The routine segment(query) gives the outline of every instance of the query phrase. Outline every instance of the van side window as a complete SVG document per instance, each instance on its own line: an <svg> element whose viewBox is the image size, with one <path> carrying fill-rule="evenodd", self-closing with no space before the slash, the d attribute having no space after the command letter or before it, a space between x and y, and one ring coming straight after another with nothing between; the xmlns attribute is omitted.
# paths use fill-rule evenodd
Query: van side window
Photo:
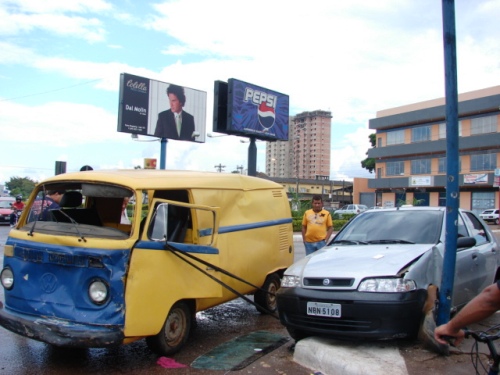
<svg viewBox="0 0 500 375"><path fill-rule="evenodd" d="M167 240L173 242L185 242L185 239L187 231L193 228L190 209L172 204L168 204L168 214L167 225L168 227ZM189 203L189 196L187 190L158 190L154 192L154 198L167 199L167 200L176 201L184 203Z"/></svg>

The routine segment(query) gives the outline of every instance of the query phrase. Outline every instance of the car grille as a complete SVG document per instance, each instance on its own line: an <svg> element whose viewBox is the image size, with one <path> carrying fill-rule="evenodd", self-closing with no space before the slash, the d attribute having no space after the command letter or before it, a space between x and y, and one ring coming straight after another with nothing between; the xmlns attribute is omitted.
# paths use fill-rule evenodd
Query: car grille
<svg viewBox="0 0 500 375"><path fill-rule="evenodd" d="M354 278L304 278L303 281L304 286L315 287L323 287L327 288L336 287L348 287L352 286L354 282Z"/></svg>
<svg viewBox="0 0 500 375"><path fill-rule="evenodd" d="M357 320L328 318L324 318L316 316L309 316L293 314L287 314L287 321L298 326L305 327L309 327L315 329L333 331L356 331L361 332L372 331L376 329L380 326L380 322L369 320Z"/></svg>

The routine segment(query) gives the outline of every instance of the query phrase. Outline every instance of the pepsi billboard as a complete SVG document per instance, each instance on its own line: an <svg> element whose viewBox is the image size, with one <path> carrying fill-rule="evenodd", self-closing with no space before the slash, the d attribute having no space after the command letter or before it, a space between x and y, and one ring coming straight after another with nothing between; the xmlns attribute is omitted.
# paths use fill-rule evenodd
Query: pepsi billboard
<svg viewBox="0 0 500 375"><path fill-rule="evenodd" d="M134 134L177 140L197 142L201 143L205 142L206 128L206 104L207 96L205 92L173 84L124 73L120 75L120 89L118 119L118 126L117 131Z"/></svg>
<svg viewBox="0 0 500 375"><path fill-rule="evenodd" d="M277 140L288 141L289 125L289 96L266 88L235 79L229 79L227 84L216 80L214 87L214 120L213 131L236 135L254 137L258 139L270 141Z"/></svg>

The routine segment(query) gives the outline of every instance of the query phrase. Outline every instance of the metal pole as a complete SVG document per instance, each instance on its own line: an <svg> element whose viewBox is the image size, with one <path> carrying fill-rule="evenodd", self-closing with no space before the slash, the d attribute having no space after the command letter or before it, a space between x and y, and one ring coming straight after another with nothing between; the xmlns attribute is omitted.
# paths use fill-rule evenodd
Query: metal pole
<svg viewBox="0 0 500 375"><path fill-rule="evenodd" d="M256 176L257 151L256 142L256 138L254 137L250 137L250 142L248 152L248 175L251 176Z"/></svg>
<svg viewBox="0 0 500 375"><path fill-rule="evenodd" d="M460 194L458 176L459 157L458 116L457 69L454 0L442 0L443 20L444 57L445 69L446 109L447 174L446 195L446 217L445 252L443 262L443 272L439 296L439 304L436 324L440 325L445 323L450 319L451 302L453 290L457 244L458 229L456 224L458 216L459 200Z"/></svg>
<svg viewBox="0 0 500 375"><path fill-rule="evenodd" d="M166 169L166 150L168 139L166 138L161 138L160 143L161 141L160 160L160 169L162 169L162 170Z"/></svg>

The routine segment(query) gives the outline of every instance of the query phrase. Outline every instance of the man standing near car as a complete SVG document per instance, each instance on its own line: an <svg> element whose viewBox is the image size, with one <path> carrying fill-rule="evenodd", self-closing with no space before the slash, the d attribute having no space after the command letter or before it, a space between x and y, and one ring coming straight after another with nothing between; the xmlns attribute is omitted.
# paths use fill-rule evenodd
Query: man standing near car
<svg viewBox="0 0 500 375"><path fill-rule="evenodd" d="M306 256L324 247L329 239L333 231L333 223L331 215L328 211L323 209L323 203L321 195L314 195L312 199L312 209L307 210L304 214L302 224L302 236L306 252Z"/></svg>

